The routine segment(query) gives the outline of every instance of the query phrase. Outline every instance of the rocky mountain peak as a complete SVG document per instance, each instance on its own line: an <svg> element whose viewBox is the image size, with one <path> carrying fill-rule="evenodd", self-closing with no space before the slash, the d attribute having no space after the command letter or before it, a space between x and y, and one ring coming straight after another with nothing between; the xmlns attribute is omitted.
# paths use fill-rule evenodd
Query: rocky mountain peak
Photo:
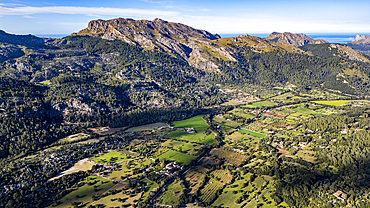
<svg viewBox="0 0 370 208"><path fill-rule="evenodd" d="M321 44L328 43L328 42L321 39L317 40L315 40L312 38L304 34L295 34L288 32L281 33L277 32L274 32L265 38L263 39L268 40L276 43L283 44L288 44L297 47L307 44Z"/></svg>
<svg viewBox="0 0 370 208"><path fill-rule="evenodd" d="M209 42L220 38L220 36L204 30L195 29L189 26L179 23L170 22L157 18L152 21L148 20L135 20L131 19L117 18L118 19L106 20L96 20L90 21L87 28L77 33L76 35L89 35L103 38L109 40L119 39L133 45L140 46L150 50L160 50L168 53L188 61L190 65L203 69L208 69L217 70L217 66L211 61L211 57L207 57L202 51L205 45L211 46L213 45ZM230 57L227 51L221 51L226 57Z"/></svg>
<svg viewBox="0 0 370 208"><path fill-rule="evenodd" d="M369 44L370 42L370 35L361 35L357 34L350 43L355 44Z"/></svg>

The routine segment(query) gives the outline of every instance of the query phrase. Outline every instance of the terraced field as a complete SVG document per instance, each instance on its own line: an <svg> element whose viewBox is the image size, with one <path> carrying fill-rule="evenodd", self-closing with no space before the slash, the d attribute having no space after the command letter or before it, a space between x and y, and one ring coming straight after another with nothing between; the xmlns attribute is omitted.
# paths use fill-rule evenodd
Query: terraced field
<svg viewBox="0 0 370 208"><path fill-rule="evenodd" d="M200 190L201 196L199 197L200 199L201 200L206 203L210 203L214 200L215 196L215 193L220 189L221 189L224 184L228 181L232 179L227 170L216 170L210 173L211 177L207 184Z"/></svg>
<svg viewBox="0 0 370 208"><path fill-rule="evenodd" d="M204 177L205 172L208 170L208 169L201 166L196 166L194 167L186 173L185 178L185 179L189 184L189 188L191 189L190 194L194 194L198 188L200 184L200 183Z"/></svg>

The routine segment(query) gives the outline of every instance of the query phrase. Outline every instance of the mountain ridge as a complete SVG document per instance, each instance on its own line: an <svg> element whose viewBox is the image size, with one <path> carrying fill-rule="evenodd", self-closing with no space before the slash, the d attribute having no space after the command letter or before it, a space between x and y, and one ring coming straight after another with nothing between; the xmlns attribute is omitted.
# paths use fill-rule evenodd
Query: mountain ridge
<svg viewBox="0 0 370 208"><path fill-rule="evenodd" d="M353 39L351 42L348 42L345 44L367 55L370 55L370 35L361 35L357 34Z"/></svg>
<svg viewBox="0 0 370 208"><path fill-rule="evenodd" d="M319 44L330 43L326 41L321 39L315 40L312 38L302 33L298 34L295 34L288 32L281 33L277 32L273 32L268 36L263 39L268 40L269 40L273 42L284 44L288 44L297 47L308 44Z"/></svg>

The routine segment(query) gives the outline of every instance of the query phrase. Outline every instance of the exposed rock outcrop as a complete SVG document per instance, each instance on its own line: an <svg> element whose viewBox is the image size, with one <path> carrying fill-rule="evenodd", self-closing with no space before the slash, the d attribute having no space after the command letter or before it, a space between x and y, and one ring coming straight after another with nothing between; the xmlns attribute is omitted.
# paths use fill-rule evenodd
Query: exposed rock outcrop
<svg viewBox="0 0 370 208"><path fill-rule="evenodd" d="M370 35L356 35L354 39L346 44L347 45L365 54L370 55Z"/></svg>
<svg viewBox="0 0 370 208"><path fill-rule="evenodd" d="M321 44L328 43L328 42L321 39L317 40L315 40L312 38L304 34L294 34L287 32L282 33L274 32L265 38L263 39L268 40L277 43L293 45L293 46L298 47L307 44Z"/></svg>
<svg viewBox="0 0 370 208"><path fill-rule="evenodd" d="M116 19L106 21L102 20L95 20L90 22L87 28L73 35L88 35L100 37L108 40L119 39L133 45L140 46L150 50L154 49L163 51L185 60L191 65L200 69L217 70L217 66L212 59L215 58L214 54L204 53L204 50L211 50L218 55L228 60L233 60L230 50L224 48L220 48L216 45L212 44L212 41L220 38L220 36L216 34L212 34L204 30L199 30L180 23L175 23L169 22L159 19L154 19L153 21L145 20L138 20L118 18Z"/></svg>
<svg viewBox="0 0 370 208"><path fill-rule="evenodd" d="M354 39L350 42L348 43L357 44L370 44L370 35L361 35L357 34Z"/></svg>

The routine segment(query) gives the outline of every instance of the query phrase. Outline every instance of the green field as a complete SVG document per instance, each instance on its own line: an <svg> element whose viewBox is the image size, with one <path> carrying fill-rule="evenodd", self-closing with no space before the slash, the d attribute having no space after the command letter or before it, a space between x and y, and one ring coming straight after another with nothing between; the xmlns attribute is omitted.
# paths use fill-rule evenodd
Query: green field
<svg viewBox="0 0 370 208"><path fill-rule="evenodd" d="M94 206L101 204L109 205L109 207L133 207L136 203L135 201L139 199L141 194L139 193L134 193L134 189L126 189L126 185L121 184L117 184L109 190L108 193L111 191L116 191L119 193L112 194L106 195L108 196L103 197L91 204L92 205L96 205ZM121 198L121 201L117 200Z"/></svg>
<svg viewBox="0 0 370 208"><path fill-rule="evenodd" d="M126 178L131 176L134 174L134 170L138 170L142 168L145 168L145 166L151 164L152 161L146 158L144 158L142 159L125 161L119 164L119 166L108 175L107 176L112 179L119 181L123 181L127 179Z"/></svg>
<svg viewBox="0 0 370 208"><path fill-rule="evenodd" d="M183 153L177 152L173 150L168 150L168 151L162 154L155 159L159 159L157 160L175 161L177 162L181 165L186 165L188 164L193 160L197 158L194 156L188 155Z"/></svg>
<svg viewBox="0 0 370 208"><path fill-rule="evenodd" d="M97 157L93 157L90 159L98 163L102 164L114 162L119 162L127 159L127 156L114 151L112 151L102 155L101 155Z"/></svg>
<svg viewBox="0 0 370 208"><path fill-rule="evenodd" d="M214 143L214 134L211 133L211 134L206 135L205 132L207 128L198 128L194 134L189 134L184 131L186 130L181 129L177 129L164 136L164 138L180 140L202 144L210 145Z"/></svg>
<svg viewBox="0 0 370 208"><path fill-rule="evenodd" d="M40 82L40 84L46 85L50 84L50 81L48 80L46 81Z"/></svg>
<svg viewBox="0 0 370 208"><path fill-rule="evenodd" d="M222 193L212 205L215 206L219 206L231 208L236 208L243 207L243 206L245 202L242 202L239 204L236 203L236 200L243 195L243 192L240 192L240 190L246 190L241 188L242 184L246 181L242 180L237 180L239 181L236 181L231 185L226 186Z"/></svg>
<svg viewBox="0 0 370 208"><path fill-rule="evenodd" d="M261 138L265 137L265 135L260 133L255 132L248 130L244 129L240 129L238 132L249 135L255 137Z"/></svg>
<svg viewBox="0 0 370 208"><path fill-rule="evenodd" d="M214 138L215 138L214 134L205 134L208 128L208 123L204 120L202 115L200 115L191 118L179 121L176 121L171 124L174 128L194 128L196 132L197 133L189 134L183 129L177 129L164 136L164 138L181 140L190 142L194 142L202 144L207 144L209 145L215 143Z"/></svg>
<svg viewBox="0 0 370 208"><path fill-rule="evenodd" d="M184 142L173 140L167 140L167 141L161 144L161 146L168 147L170 147L176 150L177 151L185 153L192 155L195 155L197 152L203 145L196 144Z"/></svg>
<svg viewBox="0 0 370 208"><path fill-rule="evenodd" d="M57 206L48 206L51 207L56 207L60 208L69 207L73 207L72 203L80 203L80 205L86 205L93 201L93 200L92 196L95 194L102 193L106 191L112 187L114 185L112 181L99 177L95 176L89 176L87 181L93 184L89 185L86 181L82 182L82 181L78 183L79 187L75 190L63 197L59 202Z"/></svg>
<svg viewBox="0 0 370 208"><path fill-rule="evenodd" d="M141 200L145 200L148 196L149 191L151 191L155 188L157 188L160 186L156 183L154 183L145 178L144 181L147 182L148 187L146 189L141 198Z"/></svg>
<svg viewBox="0 0 370 208"><path fill-rule="evenodd" d="M276 104L274 102L268 101L261 101L259 102L255 102L250 104L257 107L269 106L273 106Z"/></svg>
<svg viewBox="0 0 370 208"><path fill-rule="evenodd" d="M321 104L335 106L340 106L347 105L352 101L348 100L328 100L324 101L311 101L318 104Z"/></svg>
<svg viewBox="0 0 370 208"><path fill-rule="evenodd" d="M235 128L243 124L244 123L238 123L240 122L230 120L230 121L226 119L223 117L215 117L214 116L213 121L221 125L222 126L226 126L231 128Z"/></svg>
<svg viewBox="0 0 370 208"><path fill-rule="evenodd" d="M172 183L167 187L167 191L163 193L159 199L158 200L160 204L174 205L178 203L180 195L183 193L183 190L180 184L180 181L176 181Z"/></svg>
<svg viewBox="0 0 370 208"><path fill-rule="evenodd" d="M200 115L187 119L183 120L174 122L171 124L172 127L177 128L202 128L207 127L208 129L208 125L205 120L204 120L202 115Z"/></svg>
<svg viewBox="0 0 370 208"><path fill-rule="evenodd" d="M228 112L229 113L230 113L238 117L241 117L247 119L251 119L255 117L255 115L248 113L246 113L244 109L238 108L234 109L233 110Z"/></svg>
<svg viewBox="0 0 370 208"><path fill-rule="evenodd" d="M224 184L225 184L232 179L227 170L216 170L210 173L210 178L208 182L200 191L201 195L199 198L201 200L207 203L211 202L215 197L215 193L220 189L222 188Z"/></svg>
<svg viewBox="0 0 370 208"><path fill-rule="evenodd" d="M172 123L173 128L194 128L196 133L188 133L183 129L177 129L171 132L164 136L164 138L180 140L191 142L192 142L209 145L214 143L214 134L210 133L207 134L205 133L209 127L205 120L201 117L203 116L201 115L184 120L178 121Z"/></svg>

